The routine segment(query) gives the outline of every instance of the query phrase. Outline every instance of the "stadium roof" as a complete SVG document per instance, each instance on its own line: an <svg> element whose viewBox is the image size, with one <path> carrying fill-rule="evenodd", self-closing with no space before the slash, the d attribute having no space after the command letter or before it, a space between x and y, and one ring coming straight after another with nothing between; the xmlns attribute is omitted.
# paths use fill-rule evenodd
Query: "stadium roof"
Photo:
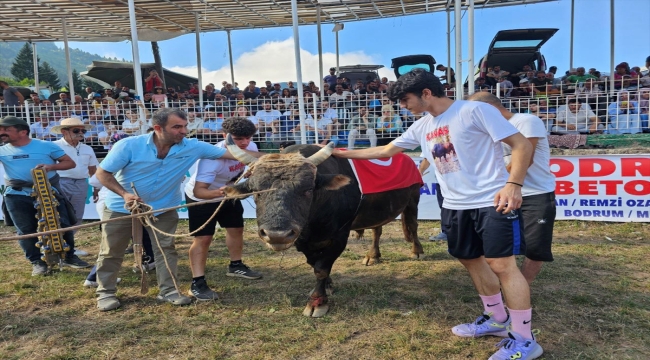
<svg viewBox="0 0 650 360"><path fill-rule="evenodd" d="M128 0L1 0L0 5L0 41L63 41L62 18L66 18L68 41L111 42L131 39L128 4ZM143 41L160 41L195 31L195 13L199 13L200 28L201 32L292 26L291 0L134 0L139 39ZM453 8L454 0L297 0L299 25L312 25L317 23L317 7L321 8L321 22L326 24L411 15L442 11L449 6ZM559 0L475 0L476 9L513 5L538 3Z"/></svg>

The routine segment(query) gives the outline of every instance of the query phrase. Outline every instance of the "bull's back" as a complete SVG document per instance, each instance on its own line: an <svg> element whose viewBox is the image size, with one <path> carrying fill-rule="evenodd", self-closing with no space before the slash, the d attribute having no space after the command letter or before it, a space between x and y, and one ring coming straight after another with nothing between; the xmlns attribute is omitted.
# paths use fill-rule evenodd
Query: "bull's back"
<svg viewBox="0 0 650 360"><path fill-rule="evenodd" d="M371 228L383 225L392 221L404 211L409 206L415 206L419 203L420 191L421 186L418 184L414 184L409 187L400 189L392 190L380 193L370 194L363 195L359 209L352 224L351 230L357 230Z"/></svg>

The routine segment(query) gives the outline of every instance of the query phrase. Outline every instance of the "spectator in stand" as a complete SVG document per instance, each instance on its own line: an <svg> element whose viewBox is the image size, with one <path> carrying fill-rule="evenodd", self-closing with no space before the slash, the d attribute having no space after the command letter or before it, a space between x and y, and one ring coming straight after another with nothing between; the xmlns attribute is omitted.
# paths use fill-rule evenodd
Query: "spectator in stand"
<svg viewBox="0 0 650 360"><path fill-rule="evenodd" d="M234 89L232 84L228 83L227 83L223 89L221 90L220 94L230 100L235 98L236 95L238 91L237 91Z"/></svg>
<svg viewBox="0 0 650 360"><path fill-rule="evenodd" d="M153 101L153 93L147 92L143 94L143 99L142 101L147 110L151 111L158 108L158 104L157 106ZM164 93L164 88L163 91Z"/></svg>
<svg viewBox="0 0 650 360"><path fill-rule="evenodd" d="M0 86L3 90L2 94L4 99L4 103L5 107L16 107L21 106L24 102L24 97L19 91L14 88L9 86L7 82L3 81L0 81Z"/></svg>
<svg viewBox="0 0 650 360"><path fill-rule="evenodd" d="M382 77L380 82L379 84L379 88L381 92L387 92L389 85L388 78L386 77Z"/></svg>
<svg viewBox="0 0 650 360"><path fill-rule="evenodd" d="M498 80L500 96L505 98L510 97L514 87L512 83L504 77L499 77Z"/></svg>
<svg viewBox="0 0 650 360"><path fill-rule="evenodd" d="M376 131L380 133L398 133L402 131L402 121L399 115L395 111L392 105L387 104L382 106L381 111L381 116L377 119L376 124Z"/></svg>
<svg viewBox="0 0 650 360"><path fill-rule="evenodd" d="M323 117L328 118L334 121L334 122L338 121L338 113L336 109L330 108L329 103L325 102L321 102L320 105L321 110L322 114Z"/></svg>
<svg viewBox="0 0 650 360"><path fill-rule="evenodd" d="M337 82L336 69L335 67L331 67L329 70L329 75L328 75L323 78L324 84L328 84L330 88L334 88L336 86Z"/></svg>
<svg viewBox="0 0 650 360"><path fill-rule="evenodd" d="M376 118L370 114L365 106L360 106L358 115L354 116L351 120L348 126L349 133L348 134L348 149L354 149L356 139L360 137L369 139L371 148L377 146L377 136L374 128L376 124Z"/></svg>
<svg viewBox="0 0 650 360"><path fill-rule="evenodd" d="M349 91L350 89L350 84L347 82L346 82L344 77L341 77L337 78L337 85L341 85L343 89L344 90Z"/></svg>
<svg viewBox="0 0 650 360"><path fill-rule="evenodd" d="M609 134L633 134L642 133L639 106L638 102L631 100L627 91L623 90L617 94L617 101L610 103L608 108L609 122L606 132Z"/></svg>
<svg viewBox="0 0 650 360"><path fill-rule="evenodd" d="M311 93L316 93L314 94L320 95L320 90L318 86L317 87L314 81L309 81L307 88Z"/></svg>
<svg viewBox="0 0 650 360"><path fill-rule="evenodd" d="M159 106L160 103L165 103L167 99L167 95L164 92L164 90L162 86L156 86L155 88L155 92L151 97L151 101Z"/></svg>
<svg viewBox="0 0 650 360"><path fill-rule="evenodd" d="M528 78L530 80L528 72L532 71L530 65L524 65L522 71L516 73L515 75L520 77L520 79Z"/></svg>
<svg viewBox="0 0 650 360"><path fill-rule="evenodd" d="M557 66L551 66L548 71L548 72L553 74L554 77L557 73Z"/></svg>
<svg viewBox="0 0 650 360"><path fill-rule="evenodd" d="M70 99L69 98L69 94L67 93L61 92L59 95L59 99L56 100L56 104L59 105L71 105L72 103Z"/></svg>
<svg viewBox="0 0 650 360"><path fill-rule="evenodd" d="M196 112L191 109L187 113L187 137L193 138L202 133L202 131L204 128L204 120L197 116Z"/></svg>
<svg viewBox="0 0 650 360"><path fill-rule="evenodd" d="M550 81L551 85L551 89L556 90L561 90L562 84L562 82L560 78L555 78L555 74L549 71L545 76Z"/></svg>
<svg viewBox="0 0 650 360"><path fill-rule="evenodd" d="M258 95L257 99L271 99L271 96L269 92L266 88L262 87L260 90L260 94ZM290 93L290 90L289 91Z"/></svg>
<svg viewBox="0 0 650 360"><path fill-rule="evenodd" d="M222 125L224 120L221 114L216 113L212 108L204 113L203 122L203 130L202 132L204 140L207 139L214 140L222 131Z"/></svg>
<svg viewBox="0 0 650 360"><path fill-rule="evenodd" d="M173 102L178 102L180 99L179 95L173 87L168 87L167 92L167 97L170 102L175 103Z"/></svg>
<svg viewBox="0 0 650 360"><path fill-rule="evenodd" d="M120 81L116 81L114 82L114 86L112 89L112 95L114 99L118 99L120 93L122 89L122 85Z"/></svg>
<svg viewBox="0 0 650 360"><path fill-rule="evenodd" d="M358 79L356 83L353 88L353 92L358 95L360 90L365 90L366 86L363 80L364 79Z"/></svg>
<svg viewBox="0 0 650 360"><path fill-rule="evenodd" d="M105 89L104 91L104 95L102 99L102 103L105 103L110 105L115 104L115 100L114 96L113 89Z"/></svg>
<svg viewBox="0 0 650 360"><path fill-rule="evenodd" d="M281 94L280 97L286 103L284 104L289 104L293 103L296 99L296 97L291 95L291 93L289 89L285 88L286 89L283 89Z"/></svg>
<svg viewBox="0 0 650 360"><path fill-rule="evenodd" d="M271 81L270 80L266 80L265 82L265 86L261 87L260 86L260 91L262 88L266 88L267 90L267 92L269 92L273 89L273 85Z"/></svg>
<svg viewBox="0 0 650 360"><path fill-rule="evenodd" d="M478 77L475 84L475 92L484 91L491 91L491 86L487 84L486 83L486 79L483 77Z"/></svg>
<svg viewBox="0 0 650 360"><path fill-rule="evenodd" d="M528 110L525 112L534 115L540 118L544 122L547 133L550 133L555 123L556 113L550 113L546 111L542 111L540 107L538 102L532 101L528 106Z"/></svg>
<svg viewBox="0 0 650 360"><path fill-rule="evenodd" d="M570 75L567 77L565 81L566 85L573 86L584 83L586 80L591 79L597 79L594 75L588 74L585 73L585 69L584 67L580 67L576 69L575 70L575 75Z"/></svg>
<svg viewBox="0 0 650 360"><path fill-rule="evenodd" d="M267 133L267 138L276 136L280 135L279 130L280 121L279 120L282 115L280 111L272 108L271 102L266 101L263 105L263 109L258 111L255 115L257 122L259 131L262 134Z"/></svg>
<svg viewBox="0 0 650 360"><path fill-rule="evenodd" d="M156 87L163 87L163 83L159 75L155 69L149 70L149 74L147 78L145 78L145 92L153 92Z"/></svg>
<svg viewBox="0 0 650 360"><path fill-rule="evenodd" d="M499 78L503 77L504 78L511 74L510 73L501 69L499 65L494 65L492 71L487 72L486 77L487 77L486 82L490 85L496 85L496 82L497 84Z"/></svg>
<svg viewBox="0 0 650 360"><path fill-rule="evenodd" d="M339 108L343 108L347 106L351 106L352 93L343 90L343 85L337 84L335 88L336 92L330 95L329 98L330 105Z"/></svg>
<svg viewBox="0 0 650 360"><path fill-rule="evenodd" d="M292 81L288 81L287 84L287 88L291 91L292 95L298 95L297 90L294 86L293 82ZM274 91L277 88L274 83Z"/></svg>
<svg viewBox="0 0 650 360"><path fill-rule="evenodd" d="M53 126L50 122L48 112L42 111L43 112L36 113L34 121L30 126L30 133L34 135L36 139L51 141L56 140L56 136L51 134L51 130Z"/></svg>
<svg viewBox="0 0 650 360"><path fill-rule="evenodd" d="M248 86L244 89L243 93L244 99L249 100L255 99L258 97L259 93L259 89L255 87L255 83L254 81L250 81Z"/></svg>
<svg viewBox="0 0 650 360"><path fill-rule="evenodd" d="M258 128L258 118L252 115L249 110L248 107L244 106L238 106L235 111L232 115L232 117L236 117L245 118L249 120L255 125L256 129Z"/></svg>
<svg viewBox="0 0 650 360"><path fill-rule="evenodd" d="M519 86L515 88L512 94L513 96L522 97L531 97L533 94L532 86L528 80L529 79L521 79L519 82ZM515 94L516 91L516 96Z"/></svg>
<svg viewBox="0 0 650 360"><path fill-rule="evenodd" d="M533 79L529 79L533 87L533 91L534 95L539 96L546 96L550 89L551 83L546 77L545 71L538 71Z"/></svg>
<svg viewBox="0 0 650 360"><path fill-rule="evenodd" d="M450 74L447 74L448 70L448 68L441 64L436 65L436 70L444 73L444 75L439 76L440 79L446 81L446 83L453 87L453 85L454 87L456 82L455 73L453 69L454 68L449 68L449 72ZM447 79L448 75L449 75L449 79Z"/></svg>
<svg viewBox="0 0 650 360"><path fill-rule="evenodd" d="M627 62L622 62L616 66L614 76L614 87L619 90L622 89L634 90L638 87L637 73L632 71L631 70Z"/></svg>
<svg viewBox="0 0 650 360"><path fill-rule="evenodd" d="M150 115L142 103L137 104L141 107L145 118L141 118L141 117L137 109L129 109L124 112L124 120L121 125L121 128L123 132L129 135L138 135L145 134L148 127L146 120Z"/></svg>
<svg viewBox="0 0 650 360"><path fill-rule="evenodd" d="M215 100L215 95L217 95L217 92L215 92L214 86L210 84L208 84L207 86L206 84L205 90L203 94L204 101L206 101L211 102Z"/></svg>
<svg viewBox="0 0 650 360"><path fill-rule="evenodd" d="M567 106L565 111L558 111L557 115L556 126L552 127L552 132L563 134L578 134L585 133L592 134L604 130L603 125L599 124L598 118L594 112L586 107L582 107L580 102L576 98L570 97L567 101Z"/></svg>
<svg viewBox="0 0 650 360"><path fill-rule="evenodd" d="M330 95L334 93L335 92L331 89L329 84L325 83L323 86L323 93L324 97L326 100L328 99Z"/></svg>
<svg viewBox="0 0 650 360"><path fill-rule="evenodd" d="M187 98L198 98L199 92L198 84L196 83L188 83L188 88L189 86L188 92L187 92L189 96L186 95Z"/></svg>
<svg viewBox="0 0 650 360"><path fill-rule="evenodd" d="M278 96L280 95L282 91L281 86L279 83L275 83L273 86L273 90L269 92L269 95L272 96L275 94L278 94ZM290 89L289 89L290 91L292 90Z"/></svg>

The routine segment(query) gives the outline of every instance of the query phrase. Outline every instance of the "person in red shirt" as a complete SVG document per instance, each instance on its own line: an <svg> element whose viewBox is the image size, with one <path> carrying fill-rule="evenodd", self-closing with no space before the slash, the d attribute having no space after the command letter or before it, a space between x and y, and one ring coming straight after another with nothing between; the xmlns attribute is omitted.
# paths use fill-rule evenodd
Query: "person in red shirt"
<svg viewBox="0 0 650 360"><path fill-rule="evenodd" d="M163 83L156 70L152 69L151 71L150 69L149 75L145 80L145 92L155 92L153 91L155 87L162 87Z"/></svg>

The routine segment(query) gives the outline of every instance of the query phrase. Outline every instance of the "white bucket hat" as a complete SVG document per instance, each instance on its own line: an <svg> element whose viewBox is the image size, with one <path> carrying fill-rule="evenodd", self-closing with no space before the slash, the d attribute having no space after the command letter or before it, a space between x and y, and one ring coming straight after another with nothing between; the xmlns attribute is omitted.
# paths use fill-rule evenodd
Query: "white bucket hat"
<svg viewBox="0 0 650 360"><path fill-rule="evenodd" d="M82 121L77 118L67 118L63 120L62 120L60 124L51 128L50 132L56 134L61 134L61 130L65 128L76 127L77 127L83 126L86 130L91 130L92 126L88 124L84 124Z"/></svg>

